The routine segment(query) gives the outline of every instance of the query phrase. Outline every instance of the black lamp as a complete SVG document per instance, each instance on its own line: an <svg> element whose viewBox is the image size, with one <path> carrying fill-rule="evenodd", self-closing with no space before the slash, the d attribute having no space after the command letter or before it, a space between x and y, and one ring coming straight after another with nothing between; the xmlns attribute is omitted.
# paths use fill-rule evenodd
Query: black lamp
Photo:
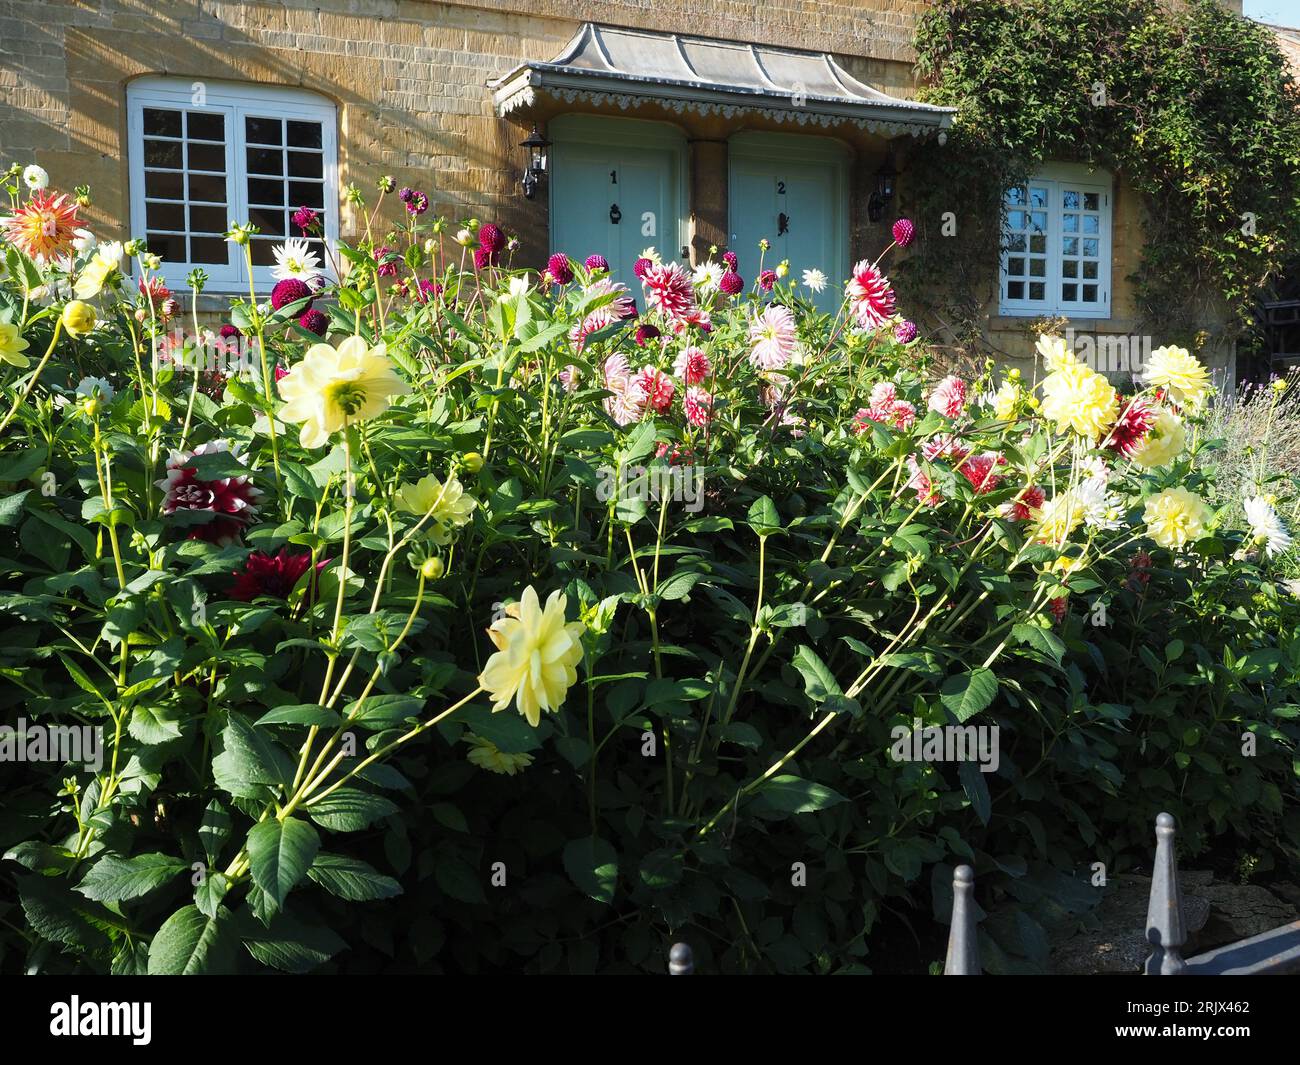
<svg viewBox="0 0 1300 1065"><path fill-rule="evenodd" d="M887 207L894 195L894 183L897 173L887 155L885 160L875 174L875 189L868 203L868 213L870 221L874 223L881 220Z"/></svg>
<svg viewBox="0 0 1300 1065"><path fill-rule="evenodd" d="M547 150L551 143L542 136L534 124L529 136L519 145L527 150L528 162L521 180L524 196L530 200L535 197L539 183L547 168L548 161Z"/></svg>

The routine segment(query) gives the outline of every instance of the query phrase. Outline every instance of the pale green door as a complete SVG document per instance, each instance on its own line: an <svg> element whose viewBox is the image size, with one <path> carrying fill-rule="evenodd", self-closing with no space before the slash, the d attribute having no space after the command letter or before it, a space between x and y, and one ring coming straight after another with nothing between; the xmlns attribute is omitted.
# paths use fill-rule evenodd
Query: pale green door
<svg viewBox="0 0 1300 1065"><path fill-rule="evenodd" d="M632 266L645 248L655 247L665 261L680 260L683 227L681 185L682 149L655 124L612 119L579 121L566 122L556 119L547 132L553 140L551 175L551 248L581 262L594 252L606 256L615 278L637 290Z"/></svg>
<svg viewBox="0 0 1300 1065"><path fill-rule="evenodd" d="M846 189L847 153L833 142L794 135L754 135L740 135L731 141L729 192L730 249L738 255L740 272L748 284L756 278L760 262L759 240L767 239L771 249L761 258L764 268L773 268L784 259L789 261L792 279L798 280L805 269L820 269L829 279L825 290L814 298L820 308L833 313L840 305L847 269L848 206Z"/></svg>

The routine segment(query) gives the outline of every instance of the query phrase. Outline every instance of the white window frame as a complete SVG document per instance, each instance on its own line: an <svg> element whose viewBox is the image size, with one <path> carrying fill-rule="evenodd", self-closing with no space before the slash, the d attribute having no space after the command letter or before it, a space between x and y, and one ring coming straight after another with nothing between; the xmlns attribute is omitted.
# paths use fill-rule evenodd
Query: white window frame
<svg viewBox="0 0 1300 1065"><path fill-rule="evenodd" d="M1025 185L1047 189L1045 277L1008 276L1008 259L1028 257L1028 251L1011 251L1006 246L1008 211L1022 209L1007 204L1005 197L1002 205L1003 244L999 264L999 314L1010 317L1062 316L1074 319L1105 320L1112 315L1113 179L1106 171L1092 170L1079 164L1050 164L1032 176ZM1064 277L1064 239L1074 236L1089 240L1094 234L1064 232L1064 219L1067 214L1093 213L1064 208L1064 195L1067 190L1098 194L1099 199L1098 276L1094 279ZM1067 301L1062 296L1062 284L1098 284L1100 297L1097 302ZM1043 280L1047 298L1041 301L1028 299L1028 283ZM1008 283L1022 280L1026 285L1024 298L1011 298Z"/></svg>
<svg viewBox="0 0 1300 1065"><path fill-rule="evenodd" d="M226 133L227 221L247 222L249 214L244 118L249 117L288 118L322 123L324 241L332 249L338 241L339 208L337 110L334 104L325 97L303 90L284 87L147 76L131 82L127 90L131 235L143 238L146 232L146 214L143 111L150 107L224 114ZM243 248L228 244L227 264L163 262L161 273L166 285L183 287L185 276L197 267L205 271L209 279L206 292L247 293L250 287ZM254 266L252 282L261 295L274 284L270 266ZM323 272L332 274L327 255ZM300 236L295 231L285 237Z"/></svg>

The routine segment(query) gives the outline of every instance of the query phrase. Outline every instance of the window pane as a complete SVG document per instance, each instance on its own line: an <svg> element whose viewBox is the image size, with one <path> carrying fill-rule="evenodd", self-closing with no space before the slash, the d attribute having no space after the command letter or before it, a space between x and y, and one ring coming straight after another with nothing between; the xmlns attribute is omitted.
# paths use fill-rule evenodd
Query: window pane
<svg viewBox="0 0 1300 1065"><path fill-rule="evenodd" d="M193 232L224 235L230 222L223 207L190 207L188 212L189 220L189 230Z"/></svg>
<svg viewBox="0 0 1300 1065"><path fill-rule="evenodd" d="M1047 206L1048 200L1048 193L1046 187L1031 187L1030 194L1030 205L1036 208L1042 208Z"/></svg>
<svg viewBox="0 0 1300 1065"><path fill-rule="evenodd" d="M1008 298L1018 300L1024 298L1024 282L1020 281L1008 282Z"/></svg>
<svg viewBox="0 0 1300 1065"><path fill-rule="evenodd" d="M1079 222L1078 215L1072 214L1068 214L1063 217L1063 232L1072 233L1078 232L1078 226Z"/></svg>
<svg viewBox="0 0 1300 1065"><path fill-rule="evenodd" d="M1082 241L1082 254L1086 257L1096 258L1099 254L1099 241L1093 237Z"/></svg>
<svg viewBox="0 0 1300 1065"><path fill-rule="evenodd" d="M1098 285L1083 285L1083 300L1086 302L1096 302L1098 297Z"/></svg>
<svg viewBox="0 0 1300 1065"><path fill-rule="evenodd" d="M192 175L189 178L189 200L194 201L205 201L224 204L226 200L226 180L224 176Z"/></svg>
<svg viewBox="0 0 1300 1065"><path fill-rule="evenodd" d="M246 141L250 143L272 145L281 145L283 141L283 124L281 120L277 119L257 117L246 117L245 122L245 129Z"/></svg>
<svg viewBox="0 0 1300 1065"><path fill-rule="evenodd" d="M1098 278L1098 263L1095 261L1083 261L1083 277L1086 279L1094 279Z"/></svg>
<svg viewBox="0 0 1300 1065"><path fill-rule="evenodd" d="M143 127L145 135L154 135L170 137L180 137L182 133L181 112L177 111L153 108L145 108L143 112Z"/></svg>
<svg viewBox="0 0 1300 1065"><path fill-rule="evenodd" d="M1077 301L1077 284L1064 284L1062 287L1062 299L1066 301L1073 302Z"/></svg>
<svg viewBox="0 0 1300 1065"><path fill-rule="evenodd" d="M1007 261L1007 273L1010 275L1017 275L1021 276L1025 274L1025 258L1009 258Z"/></svg>
<svg viewBox="0 0 1300 1065"><path fill-rule="evenodd" d="M184 235L163 235L148 233L146 239L148 250L168 262L177 263L183 263L187 261L186 256L185 239Z"/></svg>
<svg viewBox="0 0 1300 1065"><path fill-rule="evenodd" d="M190 242L190 258L188 262L206 264L228 264L230 245L221 237L191 237Z"/></svg>
<svg viewBox="0 0 1300 1065"><path fill-rule="evenodd" d="M285 233L285 217L283 209L255 208L249 208L249 221L258 226L263 235L283 237Z"/></svg>
<svg viewBox="0 0 1300 1065"><path fill-rule="evenodd" d="M1024 186L1008 189L1006 204L1013 206L1024 205L1027 201L1027 191Z"/></svg>
<svg viewBox="0 0 1300 1065"><path fill-rule="evenodd" d="M1099 209L1099 193L1084 193L1084 209L1095 211Z"/></svg>
<svg viewBox="0 0 1300 1065"><path fill-rule="evenodd" d="M1046 277L1046 260L1039 258L1030 259L1030 275L1034 277Z"/></svg>
<svg viewBox="0 0 1300 1065"><path fill-rule="evenodd" d="M181 204L146 203L146 227L151 230L172 230L180 232L185 232L185 210Z"/></svg>
<svg viewBox="0 0 1300 1065"><path fill-rule="evenodd" d="M273 249L279 241L263 238L256 238L250 242L253 265L258 266L269 266L275 264Z"/></svg>
<svg viewBox="0 0 1300 1065"><path fill-rule="evenodd" d="M288 152L288 174L293 177L314 178L323 178L323 164L322 157L319 153L299 152Z"/></svg>
<svg viewBox="0 0 1300 1065"><path fill-rule="evenodd" d="M1046 232L1047 226L1046 213L1036 211L1031 213L1031 225L1040 232Z"/></svg>
<svg viewBox="0 0 1300 1065"><path fill-rule="evenodd" d="M320 149L322 145L322 126L319 122L289 121L287 125L287 141L289 145L299 147Z"/></svg>
<svg viewBox="0 0 1300 1065"><path fill-rule="evenodd" d="M284 182L280 180L251 178L248 181L248 198L250 203L260 205L283 206L285 201L285 195Z"/></svg>
<svg viewBox="0 0 1300 1065"><path fill-rule="evenodd" d="M219 113L197 112L192 111L187 113L187 135L189 139L207 140L225 142L225 116Z"/></svg>
<svg viewBox="0 0 1300 1065"><path fill-rule="evenodd" d="M1007 244L1007 250L1013 252L1024 252L1026 249L1026 238L1022 233L1009 238Z"/></svg>
<svg viewBox="0 0 1300 1065"><path fill-rule="evenodd" d="M1062 242L1062 253L1067 256L1078 256L1079 241L1079 237L1065 237Z"/></svg>
<svg viewBox="0 0 1300 1065"><path fill-rule="evenodd" d="M1031 253L1042 254L1046 254L1046 237L1043 235L1031 235L1029 239L1029 249Z"/></svg>
<svg viewBox="0 0 1300 1065"><path fill-rule="evenodd" d="M324 187L322 183L300 182L289 182L289 206L295 208L304 206L320 210L324 207Z"/></svg>
<svg viewBox="0 0 1300 1065"><path fill-rule="evenodd" d="M182 145L177 142L162 141L146 139L144 143L144 162L146 167L158 167L178 170L182 168Z"/></svg>
<svg viewBox="0 0 1300 1065"><path fill-rule="evenodd" d="M1045 299L1045 283L1041 282L1031 282L1029 285L1029 299L1040 301Z"/></svg>
<svg viewBox="0 0 1300 1065"><path fill-rule="evenodd" d="M154 198L180 200L184 198L184 182L183 175L178 172L146 172L144 181L146 196Z"/></svg>
<svg viewBox="0 0 1300 1065"><path fill-rule="evenodd" d="M1009 211L1007 217L1007 224L1011 229L1022 230L1026 227L1026 213L1022 211Z"/></svg>
<svg viewBox="0 0 1300 1065"><path fill-rule="evenodd" d="M1082 219L1083 225L1083 232L1086 234L1099 234L1099 217L1095 215L1084 215Z"/></svg>
<svg viewBox="0 0 1300 1065"><path fill-rule="evenodd" d="M1078 191L1072 190L1067 190L1063 192L1062 201L1062 207L1066 209L1077 210L1080 205L1080 195Z"/></svg>
<svg viewBox="0 0 1300 1065"><path fill-rule="evenodd" d="M223 145L189 143L187 147L187 164L189 169L194 170L214 171L224 173L225 169L225 149Z"/></svg>
<svg viewBox="0 0 1300 1065"><path fill-rule="evenodd" d="M262 174L283 175L283 153L278 149L269 149L249 147L247 151L247 164L249 173Z"/></svg>
<svg viewBox="0 0 1300 1065"><path fill-rule="evenodd" d="M1069 278L1077 278L1078 261L1067 259L1062 262L1062 272L1064 277Z"/></svg>

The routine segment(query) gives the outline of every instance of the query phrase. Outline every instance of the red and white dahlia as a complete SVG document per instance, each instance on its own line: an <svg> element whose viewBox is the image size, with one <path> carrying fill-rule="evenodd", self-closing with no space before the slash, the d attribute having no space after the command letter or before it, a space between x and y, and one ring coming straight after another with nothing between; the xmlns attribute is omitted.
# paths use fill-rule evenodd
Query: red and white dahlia
<svg viewBox="0 0 1300 1065"><path fill-rule="evenodd" d="M751 346L749 358L752 364L764 370L778 370L787 366L794 354L797 343L796 321L791 311L780 304L769 304L751 322L748 335Z"/></svg>
<svg viewBox="0 0 1300 1065"><path fill-rule="evenodd" d="M191 528L190 538L225 544L235 541L246 526L257 520L257 501L263 493L252 484L250 477L240 475L212 480L202 480L197 477L195 467L190 465L197 456L227 453L242 462L242 458L222 439L197 446L193 451L172 452L167 462L165 477L155 483L165 494L163 513L167 516L182 510L195 511L212 511L213 520Z"/></svg>
<svg viewBox="0 0 1300 1065"><path fill-rule="evenodd" d="M692 425L699 427L707 426L711 420L714 397L702 388L695 386L687 389L683 398L683 408L688 422Z"/></svg>
<svg viewBox="0 0 1300 1065"><path fill-rule="evenodd" d="M862 330L875 330L888 323L895 315L895 295L886 277L868 260L863 259L855 265L851 279L845 284L850 310Z"/></svg>
<svg viewBox="0 0 1300 1065"><path fill-rule="evenodd" d="M647 304L650 308L659 310L667 319L675 324L686 321L696 309L694 291L690 275L676 262L665 264L651 263L645 270L641 278L647 294Z"/></svg>
<svg viewBox="0 0 1300 1065"><path fill-rule="evenodd" d="M651 366L646 366L637 374L637 379L645 398L645 405L658 413L666 413L671 407L676 388L672 379L660 370Z"/></svg>
<svg viewBox="0 0 1300 1065"><path fill-rule="evenodd" d="M929 409L936 411L951 419L959 417L966 405L967 393L965 382L955 375L949 375L938 384L929 396L927 403Z"/></svg>
<svg viewBox="0 0 1300 1065"><path fill-rule="evenodd" d="M676 358L673 365L673 373L680 378L687 385L694 385L702 383L711 374L711 364L706 354L698 347L688 346Z"/></svg>

